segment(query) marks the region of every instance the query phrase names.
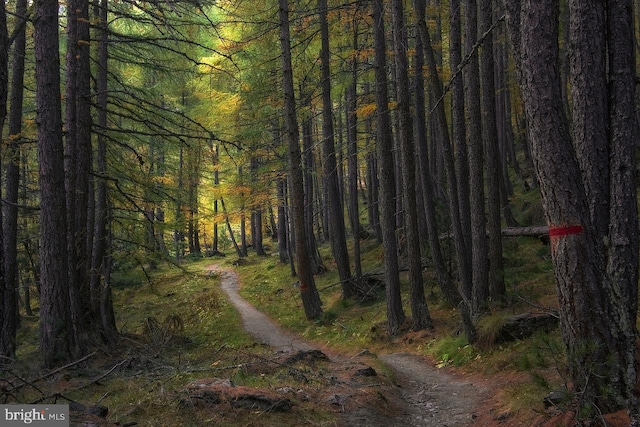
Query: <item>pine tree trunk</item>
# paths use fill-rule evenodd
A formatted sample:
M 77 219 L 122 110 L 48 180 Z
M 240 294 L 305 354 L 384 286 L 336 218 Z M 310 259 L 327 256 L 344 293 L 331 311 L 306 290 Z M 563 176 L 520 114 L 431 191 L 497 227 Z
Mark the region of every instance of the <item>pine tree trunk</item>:
M 473 315 L 477 316 L 486 306 L 489 296 L 488 267 L 487 259 L 488 255 L 486 228 L 485 197 L 484 167 L 485 157 L 483 151 L 480 94 L 479 60 L 477 52 L 472 55 L 464 69 L 465 89 L 465 98 L 467 109 L 467 132 L 469 152 L 470 203 L 471 213 L 471 238 L 473 287 L 472 296 Z M 477 0 L 466 0 L 465 7 L 465 52 L 471 52 L 477 40 Z
M 306 229 L 305 225 L 303 176 L 301 165 L 301 153 L 299 143 L 299 134 L 297 122 L 291 56 L 289 21 L 289 8 L 287 0 L 279 0 L 279 21 L 283 79 L 283 87 L 285 102 L 285 118 L 288 146 L 292 193 L 292 201 L 295 241 L 296 262 L 300 293 L 306 317 L 309 320 L 317 319 L 322 314 L 321 303 L 310 267 L 310 255 L 308 251 Z
M 442 138 L 442 143 L 444 166 L 449 193 L 448 202 L 449 213 L 454 239 L 454 243 L 460 279 L 459 291 L 462 301 L 459 305 L 461 315 L 466 336 L 469 342 L 475 342 L 477 334 L 472 319 L 472 290 L 471 261 L 469 257 L 468 244 L 464 237 L 462 220 L 459 199 L 455 196 L 458 189 L 453 150 L 449 136 L 446 114 L 443 103 L 439 102 L 434 108 L 433 113 L 435 115 L 434 120 Z M 435 55 L 431 43 L 427 26 L 420 26 L 420 35 L 423 39 L 425 58 L 429 79 L 429 87 L 437 99 L 443 99 L 443 89 L 437 69 Z
M 323 157 L 323 169 L 327 194 L 325 201 L 327 208 L 329 227 L 328 231 L 332 250 L 342 288 L 342 298 L 350 298 L 355 294 L 355 290 L 351 275 L 349 253 L 347 249 L 343 199 L 341 195 L 334 137 L 332 100 L 331 95 L 331 85 L 329 32 L 327 16 L 327 0 L 318 0 L 317 6 L 319 15 L 321 42 L 322 46 L 320 58 L 321 62 L 322 113 Z
M 553 1 L 524 1 L 521 14 L 512 8 L 508 10 L 512 40 L 519 42 L 516 59 L 520 62 L 521 84 L 532 150 L 550 233 L 552 255 L 560 304 L 561 329 L 567 350 L 568 366 L 573 386 L 583 407 L 591 407 L 592 413 L 606 413 L 628 405 L 632 416 L 632 425 L 639 424 L 635 366 L 636 342 L 638 235 L 635 186 L 631 164 L 637 135 L 633 118 L 634 67 L 630 58 L 632 34 L 630 1 L 608 3 L 610 41 L 609 45 L 610 89 L 609 97 L 613 110 L 610 135 L 613 149 L 610 166 L 614 165 L 610 187 L 611 199 L 600 200 L 599 204 L 612 200 L 611 212 L 617 216 L 610 224 L 606 245 L 599 241 L 599 221 L 592 221 L 592 200 L 598 195 L 589 188 L 590 175 L 582 176 L 581 168 L 589 164 L 583 159 L 580 163 L 577 158 L 594 154 L 585 152 L 598 149 L 595 145 L 587 149 L 588 142 L 572 141 L 562 99 L 561 81 L 558 69 L 558 6 Z M 591 107 L 583 104 L 592 101 L 580 94 L 572 102 L 573 115 L 587 115 Z M 583 19 L 591 13 L 591 9 L 582 9 L 582 4 L 571 12 L 580 15 L 572 18 L 586 26 L 596 25 L 596 21 Z M 586 44 L 580 44 L 576 55 L 584 60 L 591 54 Z M 592 35 L 597 41 L 606 27 L 599 26 Z M 572 66 L 572 72 L 588 73 L 588 69 Z M 612 218 L 608 211 L 599 214 Z M 598 113 L 609 116 L 606 110 Z
M 354 57 L 351 66 L 351 81 L 346 93 L 346 107 L 347 147 L 348 205 L 348 212 L 354 248 L 354 273 L 356 280 L 362 276 L 361 253 L 360 243 L 361 231 L 358 190 L 358 137 L 357 132 L 358 128 L 357 105 L 357 80 L 358 62 Z M 353 37 L 353 49 L 358 50 L 358 26 L 355 16 L 352 23 Z
M 394 50 L 396 63 L 397 81 L 397 104 L 399 124 L 398 128 L 403 166 L 402 173 L 403 204 L 405 215 L 405 231 L 410 288 L 410 300 L 412 312 L 413 330 L 420 330 L 433 327 L 424 292 L 424 281 L 422 275 L 421 251 L 418 224 L 418 213 L 416 195 L 416 177 L 415 148 L 411 115 L 411 102 L 409 78 L 408 72 L 409 66 L 407 52 L 408 41 L 407 30 L 404 19 L 404 9 L 401 0 L 392 0 L 394 35 Z
M 496 97 L 493 46 L 493 34 L 489 34 L 484 40 L 480 53 L 481 91 L 481 123 L 484 151 L 487 198 L 487 210 L 488 254 L 489 264 L 488 275 L 489 297 L 492 302 L 499 303 L 505 298 L 506 291 L 504 279 L 504 266 L 502 248 L 501 221 L 500 177 L 501 171 L 500 153 L 498 147 L 498 135 L 496 121 Z M 480 0 L 479 26 L 480 34 L 484 34 L 492 29 L 493 18 L 493 0 Z
M 415 77 L 414 97 L 416 116 L 416 133 L 417 153 L 420 166 L 419 172 L 423 194 L 423 200 L 428 239 L 437 280 L 442 293 L 448 303 L 455 307 L 460 301 L 460 297 L 447 269 L 441 248 L 437 227 L 435 201 L 433 190 L 432 174 L 429 165 L 426 126 L 423 67 L 424 63 L 424 50 L 425 36 L 427 29 L 425 19 L 425 0 L 413 0 L 415 25 L 417 29 L 415 61 L 414 65 Z
M 44 365 L 50 368 L 71 357 L 75 339 L 71 323 L 67 254 L 67 224 L 62 133 L 58 23 L 58 1 L 40 0 L 36 2 L 35 27 L 36 85 L 38 116 L 38 157 L 39 161 L 41 249 L 40 254 L 41 279 L 40 314 L 40 349 L 43 355 Z
M 396 192 L 395 162 L 393 160 L 393 151 L 394 143 L 391 131 L 391 120 L 388 108 L 388 96 L 386 66 L 386 47 L 384 23 L 384 9 L 382 0 L 373 0 L 373 16 L 374 23 L 376 99 L 377 113 L 377 149 L 379 169 L 380 195 L 380 215 L 383 241 L 387 307 L 387 321 L 388 333 L 392 336 L 396 335 L 405 318 L 401 300 L 398 258 L 396 236 L 396 204 L 395 200 Z
M 289 263 L 288 244 L 287 224 L 285 188 L 286 183 L 285 179 L 280 178 L 276 181 L 278 204 L 278 225 L 277 229 L 278 235 L 278 248 L 279 258 L 282 263 Z
M 3 205 L 3 216 L 2 221 L 4 236 L 4 283 L 0 283 L 0 293 L 4 284 L 4 291 L 1 299 L 5 305 L 0 308 L 0 321 L 2 325 L 0 343 L 0 355 L 11 358 L 15 357 L 16 343 L 16 334 L 19 320 L 18 303 L 19 274 L 17 260 L 18 210 L 21 152 L 20 148 L 22 127 L 23 97 L 24 92 L 23 87 L 25 64 L 26 33 L 25 29 L 26 25 L 21 25 L 14 41 L 12 57 L 11 90 L 9 122 L 9 140 L 6 153 L 6 201 Z M 4 5 L 0 5 L 0 45 L 6 45 L 5 37 L 6 21 Z M 16 4 L 16 15 L 20 17 L 26 16 L 27 10 L 27 0 L 19 0 Z M 6 62 L 0 58 L 0 67 Z
M 312 118 L 307 116 L 302 120 L 302 129 L 303 133 L 302 138 L 303 144 L 302 163 L 304 186 L 305 225 L 306 229 L 308 251 L 310 258 L 311 266 L 311 270 L 314 275 L 320 273 L 323 268 L 322 261 L 320 258 L 316 236 L 314 229 L 316 224 L 320 229 L 323 222 L 322 210 L 318 209 L 319 214 L 317 219 L 316 212 L 316 199 L 315 194 L 319 193 L 316 189 L 316 175 L 314 172 L 316 169 L 316 164 L 314 150 L 313 129 Z M 317 235 L 321 235 L 320 230 Z

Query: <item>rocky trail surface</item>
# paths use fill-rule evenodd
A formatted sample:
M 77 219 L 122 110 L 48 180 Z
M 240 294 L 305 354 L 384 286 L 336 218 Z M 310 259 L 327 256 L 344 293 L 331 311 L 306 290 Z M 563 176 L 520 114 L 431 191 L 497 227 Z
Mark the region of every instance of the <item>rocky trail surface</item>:
M 489 392 L 487 387 L 442 369 L 438 369 L 422 357 L 405 353 L 392 353 L 377 356 L 386 366 L 394 372 L 394 386 L 386 389 L 385 397 L 382 401 L 370 391 L 355 387 L 348 390 L 344 388 L 332 396 L 334 403 L 343 407 L 340 419 L 341 424 L 349 427 L 356 426 L 386 427 L 393 426 L 424 426 L 445 427 L 480 425 L 476 414 L 480 406 L 487 399 Z M 238 275 L 234 271 L 211 266 L 209 270 L 218 272 L 221 276 L 221 287 L 241 315 L 244 327 L 259 343 L 268 345 L 278 352 L 316 351 L 317 347 L 287 332 L 241 297 L 238 291 L 240 286 Z M 364 365 L 369 360 L 377 355 L 366 352 L 356 357 L 342 356 L 322 348 L 322 352 L 328 356 L 333 370 L 338 374 L 360 363 Z

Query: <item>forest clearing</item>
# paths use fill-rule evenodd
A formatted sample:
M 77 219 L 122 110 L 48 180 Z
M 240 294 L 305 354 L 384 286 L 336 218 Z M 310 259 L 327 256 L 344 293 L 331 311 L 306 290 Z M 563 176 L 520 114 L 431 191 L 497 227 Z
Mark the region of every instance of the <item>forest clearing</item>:
M 638 334 L 640 239 L 637 168 L 640 139 L 640 0 L 352 0 L 148 0 L 11 0 L 0 4 L 0 424 L 45 415 L 40 404 L 64 406 L 50 417 L 71 424 L 126 425 L 521 425 L 640 426 L 640 340 Z

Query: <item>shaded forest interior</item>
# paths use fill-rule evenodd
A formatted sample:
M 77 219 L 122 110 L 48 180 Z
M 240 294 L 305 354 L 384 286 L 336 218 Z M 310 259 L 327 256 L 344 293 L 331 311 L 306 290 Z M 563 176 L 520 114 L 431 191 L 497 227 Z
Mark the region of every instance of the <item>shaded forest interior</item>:
M 168 267 L 179 269 L 204 257 L 233 256 L 240 269 L 249 256 L 274 255 L 294 279 L 301 304 L 299 320 L 322 322 L 326 314 L 317 280 L 324 274 L 335 274 L 340 296 L 346 302 L 384 299 L 384 333 L 391 340 L 408 331 L 438 330 L 432 308 L 444 305 L 454 310 L 467 346 L 483 346 L 485 319 L 514 303 L 521 280 L 506 276 L 514 242 L 526 235 L 530 244 L 547 245 L 557 292 L 550 319 L 509 319 L 519 325 L 505 334 L 522 338 L 559 321 L 576 413 L 585 419 L 627 408 L 632 425 L 640 425 L 637 338 L 639 242 L 636 177 L 640 114 L 637 92 L 640 7 L 638 0 L 591 1 L 379 0 L 291 2 L 287 0 L 150 2 L 17 0 L 0 5 L 0 113 L 3 131 L 0 290 L 0 365 L 10 367 L 20 356 L 23 318 L 38 318 L 39 364 L 50 370 L 123 341 L 117 313 L 128 308 L 114 304 L 114 279 L 141 272 L 148 278 Z M 375 273 L 369 260 L 378 254 Z

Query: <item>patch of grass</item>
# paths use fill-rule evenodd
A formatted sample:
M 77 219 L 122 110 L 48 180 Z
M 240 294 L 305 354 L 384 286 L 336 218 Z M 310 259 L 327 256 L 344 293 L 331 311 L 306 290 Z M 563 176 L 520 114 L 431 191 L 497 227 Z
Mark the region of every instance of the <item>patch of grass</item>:
M 461 366 L 466 364 L 475 359 L 480 355 L 476 349 L 468 343 L 465 337 L 461 336 L 449 336 L 444 338 L 433 340 L 427 350 L 427 353 L 433 357 L 437 362 L 437 367 L 450 366 Z
M 251 261 L 238 267 L 242 285 L 240 294 L 258 308 L 287 328 L 307 339 L 346 352 L 358 352 L 363 349 L 379 345 L 376 334 L 371 331 L 373 325 L 384 319 L 384 300 L 371 304 L 360 304 L 356 301 L 347 301 L 341 298 L 341 289 L 335 268 L 314 278 L 323 303 L 323 316 L 315 322 L 308 322 L 305 317 L 299 291 L 295 285 L 296 279 L 291 277 L 288 265 L 281 264 L 276 257 L 250 258 Z
M 305 382 L 291 375 L 289 366 L 277 366 L 266 373 L 262 368 L 266 359 L 274 357 L 270 349 L 255 345 L 254 340 L 243 330 L 240 316 L 220 289 L 218 275 L 204 273 L 211 260 L 202 260 L 184 265 L 188 272 L 168 266 L 148 273 L 151 280 L 132 286 L 123 286 L 114 290 L 117 325 L 123 336 L 117 346 L 101 348 L 86 362 L 21 388 L 12 394 L 22 402 L 31 402 L 48 395 L 58 397 L 59 404 L 68 399 L 88 405 L 100 404 L 109 407 L 109 422 L 135 422 L 140 426 L 202 426 L 206 425 L 245 426 L 294 426 L 306 424 L 307 419 L 317 420 L 317 425 L 335 425 L 335 415 L 311 401 L 297 400 L 292 412 L 283 414 L 232 408 L 186 408 L 179 406 L 180 399 L 185 397 L 185 386 L 196 379 L 215 377 L 231 379 L 234 384 L 269 388 L 288 387 L 311 390 L 320 386 L 314 382 L 312 371 L 306 376 L 313 381 Z M 0 380 L 10 384 L 20 384 L 22 378 L 31 380 L 41 374 L 33 367 L 41 364 L 37 343 L 37 318 L 23 318 L 18 337 L 20 341 L 18 362 L 8 371 L 0 371 Z M 121 271 L 123 281 L 134 280 Z M 134 278 L 138 273 L 134 269 L 131 273 Z

